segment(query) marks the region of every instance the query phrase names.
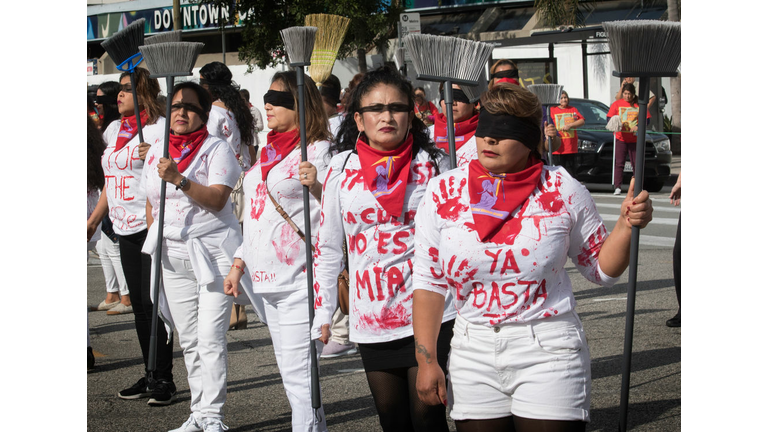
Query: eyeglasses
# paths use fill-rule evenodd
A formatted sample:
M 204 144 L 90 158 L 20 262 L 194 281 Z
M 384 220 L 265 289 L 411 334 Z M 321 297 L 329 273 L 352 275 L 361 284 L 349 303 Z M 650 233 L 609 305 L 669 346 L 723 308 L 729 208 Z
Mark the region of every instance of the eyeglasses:
M 377 114 L 381 114 L 388 110 L 391 113 L 401 112 L 402 113 L 406 113 L 411 111 L 411 107 L 407 104 L 399 103 L 394 103 L 390 104 L 376 104 L 360 108 L 359 111 L 361 113 L 367 113 L 369 112 Z

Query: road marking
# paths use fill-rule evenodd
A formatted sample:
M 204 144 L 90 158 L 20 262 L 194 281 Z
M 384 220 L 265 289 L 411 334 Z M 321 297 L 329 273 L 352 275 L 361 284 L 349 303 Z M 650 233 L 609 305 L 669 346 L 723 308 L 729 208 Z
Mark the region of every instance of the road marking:
M 653 206 L 654 212 L 659 211 L 671 212 L 676 213 L 680 213 L 681 210 L 680 207 L 661 207 Z M 596 207 L 602 207 L 606 208 L 619 209 L 621 208 L 621 204 L 598 203 L 596 203 Z
M 362 369 L 341 369 L 336 372 L 340 373 L 360 373 L 365 371 L 365 370 L 361 368 Z
M 678 218 L 660 218 L 654 217 L 651 221 L 649 225 L 662 225 L 677 226 L 678 222 Z M 601 215 L 604 221 L 608 221 L 613 222 L 617 221 L 619 216 L 614 214 L 610 214 L 606 215 Z
M 597 299 L 593 299 L 594 302 L 610 301 L 619 300 L 627 300 L 626 296 L 622 298 L 615 298 Z

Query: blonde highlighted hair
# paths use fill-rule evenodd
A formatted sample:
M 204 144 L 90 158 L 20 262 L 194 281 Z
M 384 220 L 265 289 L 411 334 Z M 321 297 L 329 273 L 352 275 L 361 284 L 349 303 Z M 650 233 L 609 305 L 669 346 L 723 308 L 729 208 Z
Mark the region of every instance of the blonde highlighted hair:
M 307 144 L 319 141 L 332 139 L 327 114 L 323 105 L 322 97 L 312 78 L 305 74 L 304 77 L 304 95 L 306 138 Z M 294 96 L 294 111 L 295 123 L 297 127 L 299 126 L 298 95 L 298 86 L 296 78 L 296 73 L 292 71 L 277 72 L 272 79 L 271 83 L 280 82 L 284 91 L 288 91 Z

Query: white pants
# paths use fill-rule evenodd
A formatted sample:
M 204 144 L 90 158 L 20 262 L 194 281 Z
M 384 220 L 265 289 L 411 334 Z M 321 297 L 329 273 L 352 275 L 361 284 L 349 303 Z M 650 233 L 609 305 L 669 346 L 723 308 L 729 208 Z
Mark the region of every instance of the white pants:
M 191 399 L 191 411 L 196 418 L 223 418 L 222 408 L 226 399 L 227 373 L 227 341 L 226 336 L 234 297 L 225 295 L 223 291 L 223 281 L 230 269 L 225 256 L 213 256 L 211 260 L 218 273 L 213 283 L 203 287 L 198 286 L 190 261 L 163 256 L 163 283 L 171 314 L 179 336 L 179 342 L 182 349 L 187 370 Z
M 119 243 L 113 243 L 106 235 L 102 235 L 96 244 L 96 250 L 99 256 L 105 279 L 107 292 L 112 293 L 119 292 L 120 296 L 129 296 L 128 288 L 122 267 L 120 255 Z
M 470 323 L 457 315 L 448 366 L 448 402 L 451 417 L 455 420 L 502 418 L 511 414 L 525 418 L 549 420 L 589 421 L 591 379 L 589 351 L 582 325 L 574 312 L 523 324 L 506 324 L 491 328 Z
M 290 292 L 264 293 L 263 296 L 268 325 L 272 340 L 278 367 L 280 371 L 285 391 L 292 409 L 292 431 L 297 432 L 309 432 L 328 431 L 322 406 L 318 410 L 319 420 L 315 419 L 315 414 L 311 404 L 311 378 L 310 331 L 308 304 L 308 293 L 306 288 Z M 322 349 L 321 342 L 314 340 L 318 362 Z
M 349 317 L 341 312 L 340 308 L 337 308 L 332 319 L 330 340 L 342 345 L 349 344 Z

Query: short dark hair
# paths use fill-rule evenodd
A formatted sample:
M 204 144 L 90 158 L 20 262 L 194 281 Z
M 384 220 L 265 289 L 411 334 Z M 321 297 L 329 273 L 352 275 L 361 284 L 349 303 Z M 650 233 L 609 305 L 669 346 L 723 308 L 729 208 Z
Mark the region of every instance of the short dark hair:
M 240 93 L 244 98 L 250 102 L 250 92 L 246 89 L 240 89 Z

